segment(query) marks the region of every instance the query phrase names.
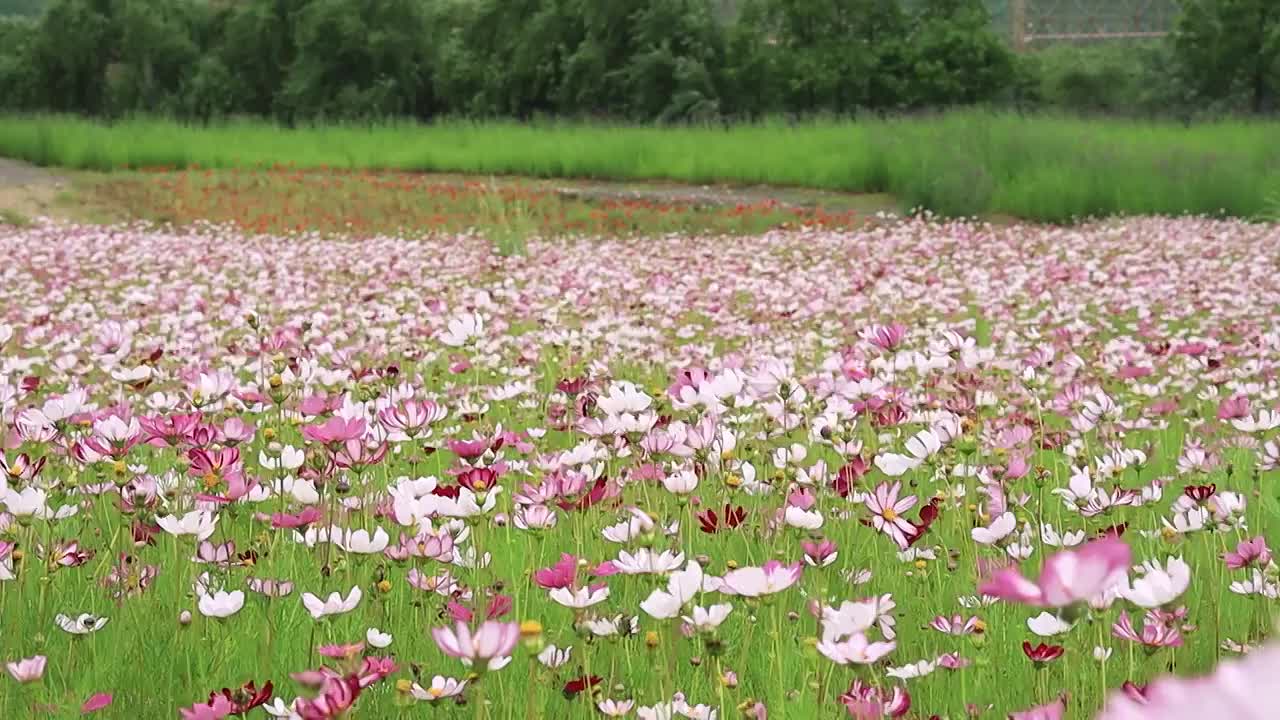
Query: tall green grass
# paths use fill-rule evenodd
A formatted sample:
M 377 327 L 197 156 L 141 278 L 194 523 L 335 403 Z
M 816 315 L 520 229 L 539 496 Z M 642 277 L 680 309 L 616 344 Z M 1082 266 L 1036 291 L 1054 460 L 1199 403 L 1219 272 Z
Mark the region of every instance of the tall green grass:
M 246 167 L 275 164 L 562 177 L 790 185 L 856 192 L 889 192 L 907 208 L 926 208 L 945 215 L 1003 214 L 1050 222 L 1119 214 L 1219 214 L 1260 218 L 1280 187 L 1280 122 L 1235 121 L 1184 127 L 1173 123 L 1073 119 L 966 111 L 928 117 L 790 124 L 775 122 L 727 127 L 668 128 L 570 124 L 463 123 L 327 126 L 287 129 L 260 122 L 232 122 L 206 127 L 186 126 L 164 120 L 136 119 L 109 124 L 65 117 L 15 116 L 0 118 L 0 154 L 48 166 L 98 170 L 160 166 Z

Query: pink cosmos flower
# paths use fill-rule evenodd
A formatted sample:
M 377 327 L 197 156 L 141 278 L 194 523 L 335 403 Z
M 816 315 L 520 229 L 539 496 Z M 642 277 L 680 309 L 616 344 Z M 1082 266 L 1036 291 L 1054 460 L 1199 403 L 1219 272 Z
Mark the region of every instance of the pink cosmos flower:
M 362 418 L 349 420 L 338 416 L 330 417 L 324 424 L 303 426 L 302 433 L 305 439 L 325 445 L 335 446 L 346 442 L 363 438 L 367 429 L 367 422 Z
M 780 592 L 797 583 L 801 577 L 803 565 L 799 562 L 789 565 L 783 565 L 780 561 L 772 560 L 765 563 L 763 567 L 746 567 L 730 571 L 723 576 L 718 589 L 723 594 L 757 597 Z
M 346 469 L 361 470 L 381 462 L 389 450 L 388 444 L 384 442 L 372 446 L 358 439 L 350 439 L 338 445 L 331 445 L 330 448 L 336 448 L 333 459 L 336 466 Z
M 1274 695 L 1270 692 L 1280 674 L 1280 644 L 1273 643 L 1241 658 L 1223 661 L 1212 675 L 1196 678 L 1167 677 L 1156 680 L 1145 688 L 1142 700 L 1122 690 L 1112 694 L 1098 720 L 1203 720 L 1207 718 L 1229 718 L 1233 720 L 1270 720 L 1276 716 Z
M 841 640 L 824 640 L 817 643 L 816 648 L 820 653 L 832 661 L 840 665 L 859 664 L 872 664 L 885 657 L 896 649 L 896 642 L 870 641 L 864 633 L 856 632 Z
M 980 620 L 976 615 L 966 619 L 961 615 L 955 615 L 949 618 L 945 616 L 936 616 L 928 626 L 940 632 L 951 635 L 965 635 L 980 632 Z
M 180 708 L 179 712 L 183 720 L 221 720 L 235 712 L 236 707 L 230 698 L 216 693 L 207 702 L 197 702 L 188 708 Z
M 1241 541 L 1234 552 L 1229 551 L 1222 556 L 1227 566 L 1232 569 L 1241 569 L 1249 567 L 1255 563 L 1260 566 L 1267 566 L 1271 561 L 1272 555 L 1263 536 L 1258 536 L 1250 540 Z
M 836 544 L 830 540 L 825 539 L 820 542 L 803 541 L 802 546 L 805 562 L 811 566 L 818 567 L 824 567 L 834 562 L 838 555 Z
M 863 329 L 859 334 L 861 338 L 880 350 L 888 352 L 896 348 L 906 336 L 907 328 L 898 322 L 888 325 L 874 325 Z
M 224 424 L 221 431 L 221 436 L 224 442 L 231 446 L 247 442 L 253 438 L 256 432 L 254 426 L 245 422 L 241 419 L 237 417 L 231 417 Z
M 1217 410 L 1217 418 L 1220 420 L 1227 420 L 1248 417 L 1250 413 L 1250 406 L 1248 397 L 1243 395 L 1235 395 L 1222 401 Z
M 909 548 L 911 538 L 916 534 L 916 528 L 904 515 L 917 504 L 918 498 L 913 495 L 898 499 L 901 488 L 901 481 L 896 481 L 891 485 L 881 483 L 864 501 L 865 505 L 873 514 L 871 521 L 875 529 L 888 535 L 901 549 Z
M 39 655 L 6 663 L 6 668 L 10 675 L 19 683 L 30 683 L 41 679 L 45 671 L 47 660 L 46 656 Z
M 890 693 L 858 680 L 854 680 L 851 686 L 839 699 L 845 706 L 852 720 L 878 720 L 882 718 L 898 718 L 904 716 L 911 708 L 911 697 L 903 688 L 895 686 Z
M 364 650 L 364 642 L 344 645 L 340 644 L 331 644 L 318 647 L 317 651 L 321 656 L 338 659 L 349 659 L 358 655 Z
M 519 624 L 511 622 L 485 621 L 474 633 L 465 623 L 457 622 L 453 628 L 433 628 L 431 634 L 437 645 L 446 655 L 460 659 L 467 665 L 477 662 L 489 664 L 490 669 L 494 669 L 495 662 L 509 658 L 519 638 Z
M 1010 713 L 1009 720 L 1065 720 L 1067 706 L 1066 697 L 1064 696 L 1047 704 L 1020 711 Z
M 1183 644 L 1183 640 L 1177 627 L 1157 622 L 1152 622 L 1150 618 L 1145 621 L 1141 633 L 1137 632 L 1132 624 L 1128 612 L 1121 614 L 1119 619 L 1112 627 L 1113 634 L 1117 637 L 1141 644 L 1150 648 L 1173 647 L 1179 647 Z
M 293 529 L 305 527 L 319 521 L 322 516 L 321 510 L 314 506 L 308 506 L 296 514 L 276 513 L 271 514 L 271 524 L 274 529 Z
M 536 584 L 545 589 L 567 588 L 573 584 L 577 574 L 578 562 L 575 556 L 568 554 L 562 554 L 560 560 L 553 566 L 537 570 L 533 573 L 533 578 Z
M 1048 558 L 1037 582 L 1028 581 L 1015 567 L 997 570 L 979 589 L 979 593 L 1038 607 L 1064 607 L 1089 600 L 1113 586 L 1126 575 L 1131 561 L 1131 551 L 1127 543 L 1114 536 L 1109 535 L 1076 549 L 1059 551 Z
M 97 693 L 88 698 L 81 706 L 81 715 L 88 714 L 109 706 L 113 700 L 113 696 L 108 693 Z

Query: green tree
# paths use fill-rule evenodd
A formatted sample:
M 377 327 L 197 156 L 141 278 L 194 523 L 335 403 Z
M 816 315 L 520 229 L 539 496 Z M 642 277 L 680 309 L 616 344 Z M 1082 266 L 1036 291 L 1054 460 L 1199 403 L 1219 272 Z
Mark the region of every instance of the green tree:
M 1174 35 L 1174 43 L 1181 71 L 1198 94 L 1205 98 L 1222 101 L 1240 97 L 1254 113 L 1261 113 L 1273 108 L 1275 96 L 1280 89 L 1280 4 L 1272 0 L 1183 0 L 1182 13 Z
M 909 48 L 911 104 L 918 107 L 942 107 L 961 104 L 972 104 L 992 100 L 1014 81 L 1014 57 L 1003 41 L 992 32 L 988 11 L 982 0 L 925 0 L 915 18 L 914 29 L 907 44 Z
M 376 118 L 425 114 L 429 107 L 429 43 L 424 41 L 429 29 L 418 0 L 382 0 L 356 3 L 345 0 L 313 0 L 292 16 L 295 51 L 277 101 L 289 117 Z

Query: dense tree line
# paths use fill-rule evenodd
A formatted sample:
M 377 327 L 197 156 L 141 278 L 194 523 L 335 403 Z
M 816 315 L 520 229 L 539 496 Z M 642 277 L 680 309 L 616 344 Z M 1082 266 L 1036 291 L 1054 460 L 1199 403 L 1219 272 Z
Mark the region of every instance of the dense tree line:
M 1186 0 L 1181 30 L 1167 43 L 1106 51 L 1073 49 L 1015 56 L 992 30 L 983 0 L 742 0 L 726 20 L 723 0 L 52 0 L 38 17 L 0 20 L 0 109 L 83 113 L 111 117 L 142 111 L 200 120 L 247 114 L 293 122 L 323 119 L 456 116 L 525 118 L 550 116 L 673 121 L 752 118 L 761 116 L 910 111 L 979 103 L 1058 106 L 1079 111 L 1143 113 L 1212 103 L 1224 110 L 1269 110 L 1280 84 L 1280 5 L 1271 0 Z

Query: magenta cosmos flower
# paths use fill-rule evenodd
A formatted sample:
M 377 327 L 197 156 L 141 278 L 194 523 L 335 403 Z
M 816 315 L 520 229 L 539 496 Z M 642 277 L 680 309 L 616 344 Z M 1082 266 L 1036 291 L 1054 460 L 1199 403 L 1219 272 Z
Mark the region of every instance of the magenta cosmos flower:
M 1086 544 L 1079 549 L 1059 551 L 1047 559 L 1037 582 L 1026 579 L 1016 568 L 1004 568 L 995 572 L 980 588 L 980 593 L 1038 607 L 1066 607 L 1092 598 L 1115 584 L 1126 575 L 1131 561 L 1131 551 L 1128 544 L 1113 535 Z
M 1280 644 L 1273 643 L 1242 658 L 1223 662 L 1211 676 L 1197 678 L 1165 677 L 1147 686 L 1143 698 L 1123 691 L 1114 692 L 1098 720 L 1202 720 L 1206 718 L 1229 718 L 1233 720 L 1269 720 L 1276 717 L 1274 696 L 1265 690 L 1274 688 L 1280 675 Z

